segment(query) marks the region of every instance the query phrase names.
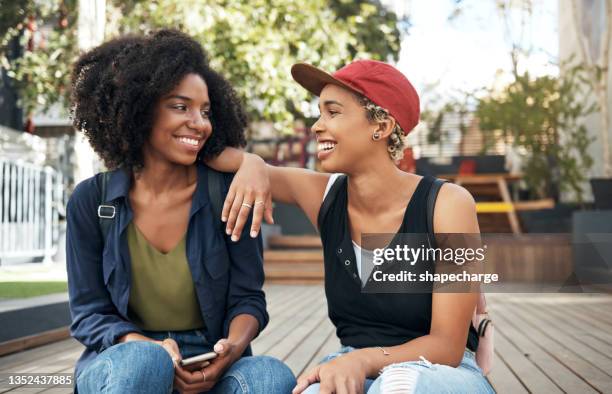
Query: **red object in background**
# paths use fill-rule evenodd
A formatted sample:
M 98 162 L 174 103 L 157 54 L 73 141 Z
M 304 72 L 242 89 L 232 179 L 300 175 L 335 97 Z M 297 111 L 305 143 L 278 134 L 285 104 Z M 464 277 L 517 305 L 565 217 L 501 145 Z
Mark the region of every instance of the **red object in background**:
M 28 18 L 28 23 L 27 21 L 26 27 L 29 32 L 29 36 L 26 47 L 28 52 L 29 51 L 33 51 L 34 49 L 34 32 L 37 31 L 37 26 L 35 18 L 32 14 Z
M 476 173 L 476 161 L 471 159 L 461 160 L 458 170 L 458 174 L 461 175 L 471 175 Z
M 25 131 L 31 134 L 33 134 L 35 130 L 35 125 L 31 116 L 29 116 L 26 121 L 24 128 Z
M 65 29 L 68 25 L 68 21 L 67 17 L 68 11 L 66 6 L 63 2 L 59 10 L 58 25 L 61 29 Z
M 404 150 L 404 155 L 403 159 L 401 159 L 398 165 L 398 168 L 403 171 L 410 173 L 415 173 L 416 171 L 416 161 L 415 161 L 412 148 L 409 147 Z

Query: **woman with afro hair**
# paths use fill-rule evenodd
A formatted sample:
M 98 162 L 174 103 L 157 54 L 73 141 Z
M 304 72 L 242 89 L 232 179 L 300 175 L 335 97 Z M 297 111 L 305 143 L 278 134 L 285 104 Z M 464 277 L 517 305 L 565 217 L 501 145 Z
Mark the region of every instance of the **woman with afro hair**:
M 72 118 L 77 130 L 82 131 L 110 171 L 83 181 L 75 188 L 67 207 L 67 255 L 72 335 L 86 347 L 75 370 L 77 389 L 82 393 L 170 393 L 173 389 L 182 392 L 251 393 L 287 393 L 295 384 L 295 378 L 287 366 L 272 357 L 251 355 L 250 343 L 268 323 L 263 285 L 262 238 L 246 236 L 236 243 L 221 231 L 220 220 L 213 212 L 207 181 L 211 171 L 202 161 L 215 157 L 226 148 L 244 146 L 245 113 L 233 89 L 222 76 L 210 68 L 207 57 L 200 44 L 178 31 L 163 30 L 146 36 L 126 36 L 109 41 L 82 55 L 75 63 L 72 78 Z M 216 358 L 187 367 L 181 365 L 182 359 L 214 351 Z M 232 174 L 224 174 L 220 193 L 226 193 L 232 179 Z

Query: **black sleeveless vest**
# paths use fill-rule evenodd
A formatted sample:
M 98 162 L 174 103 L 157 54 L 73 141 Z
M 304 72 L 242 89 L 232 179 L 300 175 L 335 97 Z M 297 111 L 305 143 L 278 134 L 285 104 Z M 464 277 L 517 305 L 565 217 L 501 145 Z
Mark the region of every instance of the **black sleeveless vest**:
M 356 259 L 349 229 L 348 210 L 347 177 L 340 177 L 331 188 L 338 188 L 337 194 L 324 214 L 319 217 L 320 233 L 324 251 L 325 285 L 329 316 L 336 329 L 336 334 L 343 345 L 358 348 L 378 346 L 395 346 L 428 334 L 430 330 L 432 310 L 432 292 L 416 293 L 364 293 L 356 265 Z M 426 175 L 420 181 L 407 206 L 399 233 L 427 234 L 427 195 L 435 178 Z M 471 325 L 465 346 L 475 352 L 479 338 Z

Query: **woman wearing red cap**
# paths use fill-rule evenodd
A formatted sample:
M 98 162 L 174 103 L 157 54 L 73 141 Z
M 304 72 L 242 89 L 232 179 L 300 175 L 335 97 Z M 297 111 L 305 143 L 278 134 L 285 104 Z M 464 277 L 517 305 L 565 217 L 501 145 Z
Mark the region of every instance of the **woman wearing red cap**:
M 325 174 L 302 169 L 267 166 L 259 156 L 228 148 L 209 164 L 218 170 L 229 171 L 240 169 L 228 194 L 224 210 L 228 234 L 237 239 L 250 209 L 254 207 L 252 235 L 257 233 L 263 214 L 271 221 L 268 189 L 275 201 L 297 204 L 320 231 L 324 251 L 325 269 L 325 285 L 329 314 L 343 347 L 340 351 L 325 358 L 321 364 L 300 377 L 293 393 L 422 392 L 494 392 L 474 359 L 478 338 L 470 322 L 478 297 L 476 293 L 440 293 L 382 294 L 362 291 L 371 279 L 362 263 L 362 233 L 427 233 L 426 207 L 428 193 L 436 178 L 406 173 L 396 168 L 395 161 L 401 159 L 407 133 L 417 125 L 419 116 L 419 97 L 409 81 L 394 67 L 382 62 L 364 60 L 351 63 L 332 75 L 307 64 L 293 65 L 292 72 L 294 80 L 319 97 L 320 117 L 312 127 L 318 141 L 318 156 Z M 466 190 L 454 184 L 444 184 L 439 191 L 433 223 L 436 233 L 479 233 L 474 200 Z M 256 188 L 240 186 L 260 182 Z

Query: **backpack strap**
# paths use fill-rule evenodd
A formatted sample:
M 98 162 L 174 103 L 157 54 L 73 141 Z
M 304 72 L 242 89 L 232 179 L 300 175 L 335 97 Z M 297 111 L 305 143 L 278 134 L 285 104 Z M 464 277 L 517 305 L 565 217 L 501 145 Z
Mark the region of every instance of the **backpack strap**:
M 224 175 L 220 172 L 213 169 L 209 167 L 207 173 L 207 182 L 209 198 L 211 202 L 214 219 L 220 223 L 221 234 L 225 234 L 225 223 L 221 222 L 221 218 L 223 203 L 223 193 L 222 193 L 224 182 Z
M 437 243 L 435 238 L 434 227 L 434 217 L 435 205 L 438 194 L 441 187 L 446 181 L 438 178 L 434 178 L 434 180 L 429 190 L 427 197 L 427 229 L 429 246 L 433 248 L 437 248 Z
M 106 204 L 106 194 L 109 178 L 109 172 L 104 172 L 97 175 L 99 188 L 99 205 L 97 211 L 99 226 L 103 239 L 103 243 L 106 244 L 106 243 L 112 222 L 117 215 L 118 208 L 113 203 L 110 205 Z
M 338 176 L 329 190 L 323 201 L 321 206 L 319 212 L 317 219 L 317 224 L 320 231 L 324 219 L 326 215 L 334 201 L 344 182 L 346 182 L 347 176 L 344 174 Z

